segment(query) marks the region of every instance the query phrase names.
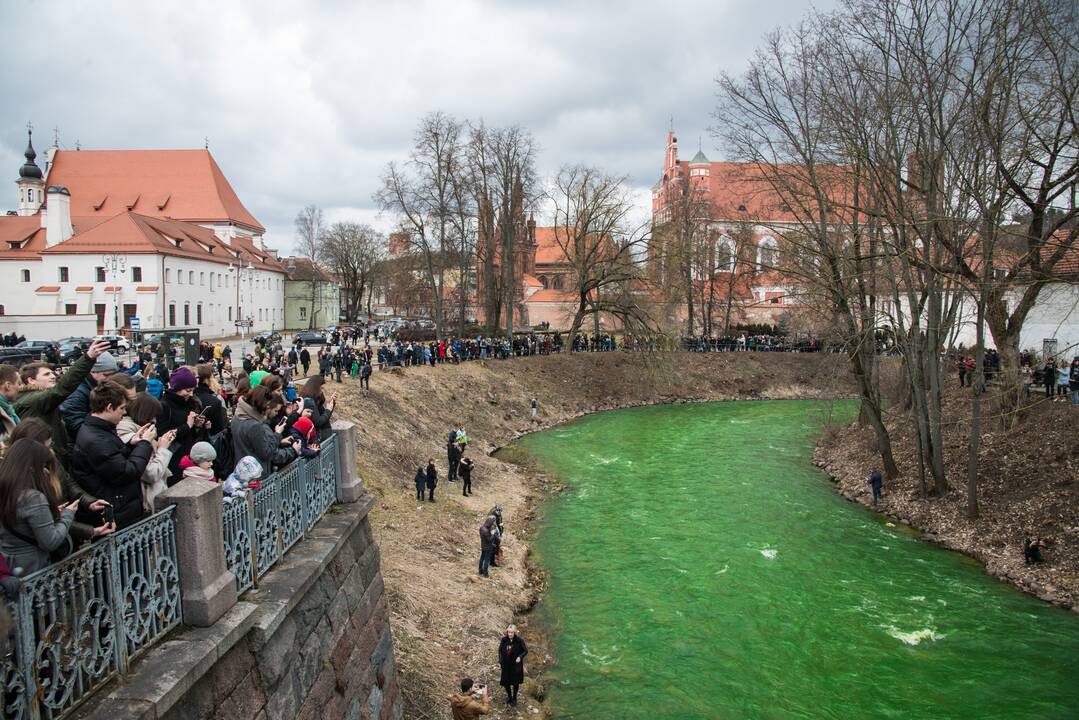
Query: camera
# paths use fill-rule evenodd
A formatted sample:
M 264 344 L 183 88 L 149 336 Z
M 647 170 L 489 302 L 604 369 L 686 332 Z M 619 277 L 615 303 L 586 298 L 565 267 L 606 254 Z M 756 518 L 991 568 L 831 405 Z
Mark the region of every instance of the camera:
M 487 688 L 487 684 L 480 684 L 476 686 L 476 690 L 473 693 L 473 698 L 480 699 Z

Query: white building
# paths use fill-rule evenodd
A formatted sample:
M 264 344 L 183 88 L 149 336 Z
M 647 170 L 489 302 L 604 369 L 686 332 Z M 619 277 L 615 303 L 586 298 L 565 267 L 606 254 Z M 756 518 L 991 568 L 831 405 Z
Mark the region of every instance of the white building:
M 18 181 L 18 210 L 0 218 L 0 330 L 12 329 L 33 339 L 56 339 L 28 332 L 27 327 L 65 327 L 55 321 L 58 316 L 91 317 L 98 332 L 130 328 L 132 319 L 138 317 L 141 328 L 196 327 L 208 338 L 237 334 L 237 320 L 250 320 L 252 332 L 283 327 L 285 269 L 263 242 L 265 228 L 245 209 L 208 150 L 136 151 L 73 151 L 49 149 L 44 173 L 37 165 L 32 143 L 28 145 Z

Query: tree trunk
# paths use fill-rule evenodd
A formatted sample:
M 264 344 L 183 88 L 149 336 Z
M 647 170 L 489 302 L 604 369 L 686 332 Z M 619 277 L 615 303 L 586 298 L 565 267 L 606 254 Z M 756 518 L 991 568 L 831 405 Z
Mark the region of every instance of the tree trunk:
M 981 427 L 984 373 L 984 322 L 985 294 L 984 285 L 979 290 L 977 309 L 976 345 L 975 352 L 975 372 L 973 382 L 973 399 L 967 470 L 967 517 L 975 520 L 978 516 L 977 482 Z

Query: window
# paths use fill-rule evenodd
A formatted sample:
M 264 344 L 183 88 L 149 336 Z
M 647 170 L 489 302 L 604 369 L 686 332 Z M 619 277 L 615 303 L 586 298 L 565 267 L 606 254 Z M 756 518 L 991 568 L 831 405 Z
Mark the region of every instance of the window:
M 233 309 L 231 305 L 228 308 L 228 319 L 231 323 L 232 319 L 232 311 Z
M 544 289 L 547 289 L 549 286 L 548 278 L 544 275 L 540 275 L 538 279 Z
M 65 315 L 73 315 L 77 314 L 77 304 L 65 304 Z
M 58 268 L 59 272 L 59 282 L 65 283 L 69 281 L 69 268 L 65 266 L 61 266 Z
M 190 304 L 185 302 L 184 309 L 184 325 L 190 325 Z
M 201 325 L 203 321 L 203 307 L 201 302 L 196 307 L 196 324 Z
M 299 320 L 307 320 L 307 309 L 304 305 L 299 308 Z
M 561 275 L 555 275 L 552 280 L 552 287 L 557 290 L 563 290 L 563 279 Z
M 735 266 L 735 247 L 731 238 L 727 235 L 723 235 L 716 241 L 715 252 L 715 270 L 718 272 L 734 272 Z
M 760 242 L 758 246 L 757 259 L 757 264 L 760 269 L 769 269 L 776 268 L 779 264 L 779 253 L 778 244 L 774 237 L 766 236 Z
M 205 286 L 205 272 L 200 272 L 199 275 L 199 282 L 200 286 Z
M 194 271 L 189 271 L 188 274 L 188 284 L 190 285 L 194 285 Z
M 169 326 L 176 326 L 176 308 L 175 303 L 170 303 L 169 308 Z
M 215 275 L 212 271 L 209 275 L 209 288 L 212 293 L 214 290 L 214 283 Z
M 27 283 L 31 282 L 30 269 L 22 269 L 21 274 L 22 282 Z
M 132 266 L 131 269 L 131 280 L 134 282 L 142 282 L 142 268 L 138 266 Z
M 166 268 L 165 271 L 165 283 L 171 283 L 171 269 Z
M 105 268 L 102 266 L 96 266 L 95 269 L 95 282 L 101 283 L 106 282 L 106 277 Z
M 0 305 L 0 316 L 2 316 L 5 314 L 5 310 L 3 305 Z

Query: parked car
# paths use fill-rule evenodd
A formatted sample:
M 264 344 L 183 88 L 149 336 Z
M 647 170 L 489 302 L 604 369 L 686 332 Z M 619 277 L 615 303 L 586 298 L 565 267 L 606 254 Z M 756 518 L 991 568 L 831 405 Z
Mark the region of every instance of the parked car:
M 278 342 L 282 339 L 280 333 L 270 330 L 262 331 L 256 334 L 253 339 L 256 338 L 263 338 L 270 342 Z
M 324 333 L 312 330 L 307 330 L 297 333 L 293 338 L 293 345 L 299 345 L 326 344 L 327 341 Z
M 92 338 L 78 337 L 71 337 L 58 340 L 58 347 L 59 357 L 61 364 L 70 364 L 80 357 L 89 347 L 92 342 Z
M 125 353 L 129 351 L 130 345 L 128 339 L 120 335 L 100 335 L 95 336 L 94 340 L 102 340 L 110 342 L 116 348 L 121 352 Z
M 45 355 L 49 348 L 57 348 L 57 343 L 53 341 L 35 340 L 26 340 L 16 345 L 16 348 L 23 349 L 34 354 L 40 358 L 45 360 Z
M 34 352 L 24 348 L 16 347 L 5 347 L 0 349 L 0 364 L 7 364 L 19 368 L 26 364 L 39 361 L 42 355 L 38 352 Z

